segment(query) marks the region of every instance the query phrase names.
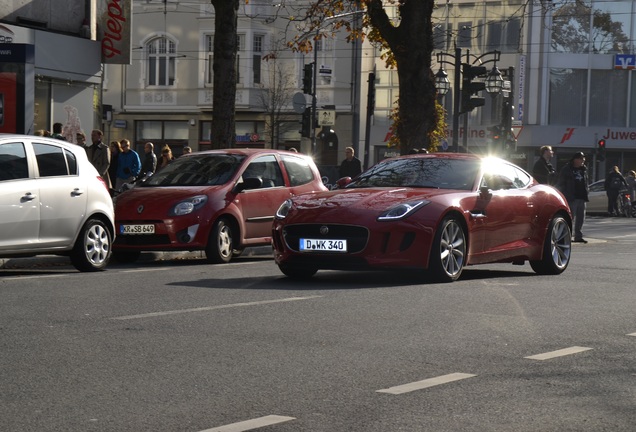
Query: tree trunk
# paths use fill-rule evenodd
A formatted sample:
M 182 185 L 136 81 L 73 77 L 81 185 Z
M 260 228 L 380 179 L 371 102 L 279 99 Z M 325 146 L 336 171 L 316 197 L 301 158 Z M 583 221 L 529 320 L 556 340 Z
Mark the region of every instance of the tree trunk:
M 393 52 L 399 79 L 399 99 L 398 108 L 399 118 L 396 131 L 400 141 L 400 154 L 407 154 L 412 149 L 428 148 L 429 134 L 435 127 L 437 122 L 437 113 L 435 107 L 435 94 L 434 77 L 431 71 L 431 57 L 433 50 L 432 28 L 431 19 L 434 6 L 434 0 L 403 0 L 400 7 L 400 24 L 396 28 L 391 22 L 384 9 L 382 0 L 369 0 L 367 10 L 373 26 L 378 30 Z
M 238 16 L 239 0 L 210 0 L 215 10 L 215 24 L 213 70 L 214 75 L 213 82 L 213 101 L 211 133 L 211 140 L 212 148 L 230 148 L 234 146 L 235 140 L 235 106 L 237 75 L 236 68 Z

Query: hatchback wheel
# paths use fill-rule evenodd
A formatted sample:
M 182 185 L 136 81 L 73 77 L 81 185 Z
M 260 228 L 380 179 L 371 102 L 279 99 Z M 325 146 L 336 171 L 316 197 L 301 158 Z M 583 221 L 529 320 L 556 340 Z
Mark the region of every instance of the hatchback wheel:
M 558 216 L 551 220 L 544 242 L 543 249 L 543 259 L 530 262 L 531 266 L 536 273 L 544 275 L 554 275 L 562 273 L 567 267 L 570 261 L 571 249 L 571 231 L 568 224 L 563 217 Z
M 435 235 L 431 250 L 429 270 L 434 279 L 441 282 L 451 282 L 456 280 L 460 277 L 464 267 L 467 249 L 465 232 L 459 222 L 453 217 L 447 217 L 441 222 Z
M 111 254 L 112 236 L 105 223 L 97 219 L 89 219 L 82 229 L 78 238 L 70 255 L 71 261 L 74 267 L 81 271 L 87 272 L 90 271 L 99 271 L 104 270 L 110 258 Z
M 223 219 L 218 219 L 215 223 L 211 231 L 205 251 L 207 259 L 210 263 L 227 263 L 232 259 L 234 247 L 233 234 L 232 227 Z

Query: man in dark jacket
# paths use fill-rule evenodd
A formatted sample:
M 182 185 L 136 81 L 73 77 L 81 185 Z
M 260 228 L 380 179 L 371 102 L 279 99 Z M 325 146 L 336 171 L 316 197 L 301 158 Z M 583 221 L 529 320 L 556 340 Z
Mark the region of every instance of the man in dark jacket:
M 347 177 L 353 178 L 362 173 L 361 162 L 354 154 L 354 149 L 351 147 L 346 147 L 345 152 L 346 158 L 342 162 L 340 166 L 339 172 L 340 178 Z
M 588 182 L 587 167 L 584 165 L 585 161 L 585 155 L 581 152 L 577 152 L 572 158 L 568 164 L 561 169 L 559 176 L 557 187 L 563 194 L 568 202 L 574 219 L 574 242 L 587 243 L 584 238 L 581 230 L 585 219 L 586 211 L 586 203 L 589 201 L 588 196 Z
M 147 142 L 144 147 L 145 154 L 141 169 L 139 176 L 142 178 L 155 173 L 157 164 L 157 157 L 154 151 L 154 144 L 151 142 Z
M 534 165 L 533 170 L 533 177 L 540 183 L 553 185 L 556 180 L 556 172 L 551 163 L 550 162 L 554 154 L 553 150 L 551 146 L 542 146 L 540 149 L 540 156 Z

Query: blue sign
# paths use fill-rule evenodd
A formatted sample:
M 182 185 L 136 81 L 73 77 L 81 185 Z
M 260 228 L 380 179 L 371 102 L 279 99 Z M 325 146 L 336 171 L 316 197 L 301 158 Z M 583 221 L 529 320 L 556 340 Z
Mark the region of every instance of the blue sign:
M 628 54 L 616 54 L 614 58 L 614 69 L 618 69 L 629 70 L 636 68 L 636 55 Z

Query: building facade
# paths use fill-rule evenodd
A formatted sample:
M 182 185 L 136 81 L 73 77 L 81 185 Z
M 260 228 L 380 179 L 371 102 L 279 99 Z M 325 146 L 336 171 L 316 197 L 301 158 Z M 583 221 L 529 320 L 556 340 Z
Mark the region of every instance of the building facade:
M 289 33 L 288 21 L 280 17 L 286 13 L 269 1 L 253 0 L 246 4 L 240 2 L 238 33 L 236 112 L 236 147 L 295 148 L 306 153 L 312 153 L 321 165 L 336 165 L 344 156 L 344 146 L 353 144 L 354 93 L 352 47 L 346 43 L 344 34 L 334 37 L 330 35 L 317 43 L 316 51 L 306 54 L 292 52 L 286 44 L 294 35 Z M 131 62 L 123 65 L 106 65 L 103 84 L 104 101 L 110 114 L 105 130 L 108 139 L 130 138 L 137 150 L 142 150 L 145 142 L 152 141 L 157 151 L 167 144 L 177 156 L 187 144 L 196 151 L 212 148 L 210 140 L 213 88 L 214 9 L 209 1 L 170 1 L 134 0 L 133 5 L 133 22 L 131 38 Z M 335 132 L 337 139 L 323 142 L 322 128 L 316 128 L 308 139 L 300 136 L 301 113 L 312 104 L 312 95 L 302 95 L 302 82 L 304 66 L 315 61 L 317 65 L 315 91 L 317 112 L 329 111 L 334 122 L 326 127 Z
M 454 53 L 457 48 L 462 49 L 463 62 L 474 63 L 475 58 L 495 50 L 501 53 L 497 67 L 503 71 L 513 68 L 512 89 L 514 110 L 513 133 L 517 139 L 517 149 L 509 156 L 521 166 L 530 169 L 538 156 L 538 147 L 550 144 L 556 150 L 555 163 L 559 167 L 566 163 L 575 151 L 584 151 L 594 179 L 603 178 L 608 170 L 616 164 L 624 172 L 636 167 L 636 84 L 633 72 L 636 62 L 634 43 L 636 1 L 587 1 L 523 2 L 515 0 L 491 2 L 474 2 L 459 0 L 439 7 L 435 13 L 435 53 Z M 469 151 L 484 151 L 488 150 L 489 126 L 501 122 L 497 99 L 486 95 L 486 105 L 468 114 L 468 129 L 460 128 L 462 139 L 467 135 Z M 596 151 L 600 139 L 606 142 L 606 158 L 599 157 Z M 452 112 L 452 91 L 443 100 L 448 113 Z M 434 72 L 443 66 L 452 81 L 454 67 L 438 63 Z M 486 54 L 481 61 L 493 57 Z M 490 69 L 493 63 L 483 64 Z
M 95 11 L 87 0 L 61 0 L 53 7 L 49 1 L 17 1 L 0 4 L 0 132 L 33 134 L 40 130 L 51 130 L 54 123 L 63 123 L 63 133 L 69 141 L 75 141 L 75 133 L 101 126 L 100 109 L 101 61 L 100 44 L 91 36 L 90 27 L 95 25 Z

